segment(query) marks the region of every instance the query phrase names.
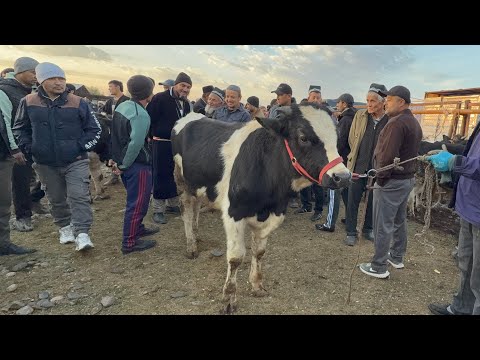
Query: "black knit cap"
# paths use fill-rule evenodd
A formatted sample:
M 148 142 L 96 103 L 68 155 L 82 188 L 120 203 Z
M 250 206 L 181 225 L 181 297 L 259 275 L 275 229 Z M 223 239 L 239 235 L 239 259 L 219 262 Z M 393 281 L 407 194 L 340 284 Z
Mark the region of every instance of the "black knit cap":
M 251 96 L 247 99 L 247 103 L 257 108 L 259 108 L 259 98 L 255 96 Z
M 211 85 L 206 86 L 202 87 L 203 94 L 210 93 L 213 91 L 214 87 Z
M 146 99 L 153 93 L 153 89 L 154 85 L 151 78 L 141 75 L 133 75 L 127 82 L 127 88 L 133 100 L 137 100 L 138 101 Z
M 177 77 L 175 81 L 175 85 L 176 85 L 183 82 L 192 85 L 192 83 L 191 79 L 186 73 L 182 72 L 180 72 Z
M 66 86 L 67 91 L 70 93 L 74 93 L 76 89 L 74 85 L 70 83 L 67 83 Z

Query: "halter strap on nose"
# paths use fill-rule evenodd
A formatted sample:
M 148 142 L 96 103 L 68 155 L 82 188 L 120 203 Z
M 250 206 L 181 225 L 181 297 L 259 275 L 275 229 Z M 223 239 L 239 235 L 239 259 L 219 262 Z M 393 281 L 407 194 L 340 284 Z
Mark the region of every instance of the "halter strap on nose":
M 321 185 L 322 180 L 323 176 L 328 170 L 332 168 L 336 165 L 343 162 L 342 157 L 338 157 L 327 164 L 321 171 L 319 175 L 319 180 L 315 179 L 299 164 L 297 160 L 294 156 L 292 152 L 288 143 L 287 139 L 284 139 L 285 146 L 291 161 L 292 165 L 298 173 L 306 177 L 313 182 Z

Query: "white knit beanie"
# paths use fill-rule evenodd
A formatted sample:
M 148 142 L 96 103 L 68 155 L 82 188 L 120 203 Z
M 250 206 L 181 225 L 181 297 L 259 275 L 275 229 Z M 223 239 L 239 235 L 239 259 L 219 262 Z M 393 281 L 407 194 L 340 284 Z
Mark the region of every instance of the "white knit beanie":
M 46 80 L 52 78 L 58 77 L 66 79 L 65 74 L 65 73 L 59 66 L 52 63 L 47 62 L 43 62 L 43 63 L 38 64 L 35 69 L 36 73 L 36 77 L 39 83 L 41 84 Z

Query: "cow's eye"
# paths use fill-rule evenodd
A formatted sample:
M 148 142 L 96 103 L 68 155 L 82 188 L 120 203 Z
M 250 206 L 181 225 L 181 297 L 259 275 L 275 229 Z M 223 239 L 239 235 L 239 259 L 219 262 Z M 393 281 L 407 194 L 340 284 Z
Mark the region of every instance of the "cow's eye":
M 308 140 L 306 136 L 304 135 L 300 135 L 300 140 L 302 143 L 306 143 Z

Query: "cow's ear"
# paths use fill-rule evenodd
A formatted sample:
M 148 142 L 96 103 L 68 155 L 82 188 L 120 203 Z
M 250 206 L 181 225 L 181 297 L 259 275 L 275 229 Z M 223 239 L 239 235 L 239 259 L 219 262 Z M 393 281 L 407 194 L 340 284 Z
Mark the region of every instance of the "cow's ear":
M 288 137 L 288 115 L 290 115 L 292 111 L 289 106 L 285 106 L 277 109 L 278 115 L 274 118 L 263 118 L 255 117 L 256 120 L 265 128 L 273 131 L 284 137 Z

